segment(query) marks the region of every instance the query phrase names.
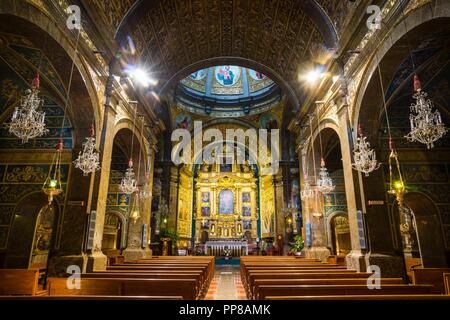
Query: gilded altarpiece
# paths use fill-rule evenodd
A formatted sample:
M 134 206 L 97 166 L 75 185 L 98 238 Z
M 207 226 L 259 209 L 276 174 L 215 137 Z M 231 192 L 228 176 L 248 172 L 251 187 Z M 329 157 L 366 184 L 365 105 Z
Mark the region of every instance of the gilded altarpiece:
M 260 211 L 261 221 L 261 234 L 262 238 L 271 237 L 274 235 L 274 229 L 275 225 L 274 221 L 275 217 L 275 197 L 273 183 L 273 177 L 270 175 L 261 177 L 261 207 Z
M 186 168 L 183 168 L 180 173 L 179 191 L 178 204 L 178 214 L 177 227 L 178 235 L 183 238 L 190 238 L 192 229 L 192 206 L 193 192 L 192 173 L 188 172 Z
M 214 240 L 238 239 L 244 236 L 254 239 L 258 238 L 258 198 L 257 181 L 251 168 L 247 165 L 239 165 L 234 163 L 229 170 L 224 171 L 225 167 L 218 165 L 203 165 L 200 170 L 196 179 L 196 207 L 196 229 L 195 240 L 201 239 L 201 234 L 206 230 L 209 239 Z M 232 201 L 232 204 L 225 202 Z

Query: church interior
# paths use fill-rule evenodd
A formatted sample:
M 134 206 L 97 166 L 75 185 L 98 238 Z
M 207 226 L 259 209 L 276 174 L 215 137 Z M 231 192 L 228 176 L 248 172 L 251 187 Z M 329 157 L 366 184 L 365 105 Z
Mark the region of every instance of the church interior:
M 0 299 L 75 299 L 106 298 L 162 300 L 340 300 L 359 299 L 404 300 L 450 300 L 450 0 L 104 0 L 0 0 Z

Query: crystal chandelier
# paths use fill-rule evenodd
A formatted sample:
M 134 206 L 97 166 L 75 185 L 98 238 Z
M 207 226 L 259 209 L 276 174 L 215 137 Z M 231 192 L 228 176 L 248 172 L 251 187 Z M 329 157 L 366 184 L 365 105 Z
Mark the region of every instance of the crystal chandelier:
M 438 140 L 444 136 L 447 130 L 442 122 L 441 116 L 438 110 L 433 111 L 434 109 L 434 105 L 431 99 L 427 99 L 428 94 L 422 90 L 421 83 L 417 75 L 414 75 L 414 93 L 413 98 L 417 101 L 410 106 L 411 115 L 410 113 L 410 122 L 411 130 L 406 137 L 410 142 L 417 141 L 421 143 L 426 144 L 428 149 L 433 148 L 434 146 L 434 142 Z
M 49 170 L 48 175 L 43 185 L 42 190 L 48 197 L 48 203 L 51 204 L 53 200 L 54 196 L 60 195 L 63 191 L 61 181 L 61 156 L 63 148 L 63 142 L 61 138 L 56 147 L 56 152 L 53 158 L 52 163 Z
M 39 96 L 40 79 L 38 73 L 32 81 L 32 88 L 27 90 L 25 95 L 21 100 L 20 106 L 15 108 L 11 121 L 8 125 L 9 127 L 9 132 L 13 134 L 22 140 L 22 143 L 26 143 L 31 139 L 42 136 L 49 131 L 45 127 L 45 113 L 37 110 L 43 105 L 43 100 Z
M 152 193 L 150 188 L 149 179 L 150 178 L 148 172 L 146 175 L 146 181 L 144 185 L 139 189 L 139 197 L 143 199 L 147 199 L 151 197 Z
M 301 197 L 302 200 L 311 199 L 314 195 L 314 191 L 313 187 L 309 183 L 307 174 L 305 174 L 304 177 L 304 184 L 303 188 L 300 193 Z
M 363 128 L 361 124 L 358 127 L 358 137 L 357 137 L 353 152 L 354 156 L 354 162 L 351 166 L 356 170 L 365 173 L 366 178 L 369 174 L 369 173 L 379 168 L 381 164 L 376 159 L 376 155 L 374 150 L 370 148 L 370 143 L 365 140 L 368 138 L 363 135 Z
M 92 126 L 90 130 L 90 137 L 87 137 L 85 142 L 83 144 L 83 151 L 80 151 L 78 158 L 74 162 L 75 167 L 83 171 L 83 175 L 86 176 L 90 173 L 92 173 L 100 169 L 99 153 L 95 149 L 95 136 L 94 127 Z
M 133 163 L 132 159 L 130 159 L 128 165 L 128 167 L 126 171 L 124 176 L 121 181 L 120 187 L 119 187 L 122 192 L 126 194 L 131 194 L 137 191 L 138 190 L 137 183 L 133 169 Z
M 325 162 L 323 158 L 321 160 L 321 167 L 319 173 L 319 178 L 317 181 L 317 190 L 324 194 L 326 194 L 332 192 L 335 188 L 335 187 L 331 178 L 329 175 L 327 168 L 325 166 Z

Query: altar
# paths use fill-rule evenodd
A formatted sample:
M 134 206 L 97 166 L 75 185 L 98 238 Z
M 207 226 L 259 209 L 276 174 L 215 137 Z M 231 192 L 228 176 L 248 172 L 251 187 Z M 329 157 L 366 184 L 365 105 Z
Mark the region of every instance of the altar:
M 248 245 L 246 241 L 242 241 L 238 240 L 235 241 L 231 240 L 225 241 L 207 241 L 205 244 L 205 251 L 207 255 L 216 256 L 225 256 L 227 249 L 230 250 L 230 255 L 234 257 L 240 257 L 238 256 L 248 255 Z

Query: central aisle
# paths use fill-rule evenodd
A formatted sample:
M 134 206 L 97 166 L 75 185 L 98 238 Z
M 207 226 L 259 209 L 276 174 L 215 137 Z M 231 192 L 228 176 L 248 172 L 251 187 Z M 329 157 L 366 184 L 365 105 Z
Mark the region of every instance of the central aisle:
M 205 300 L 246 300 L 246 295 L 241 281 L 240 274 L 240 270 L 238 265 L 220 265 L 215 267 L 215 274 L 205 298 Z

